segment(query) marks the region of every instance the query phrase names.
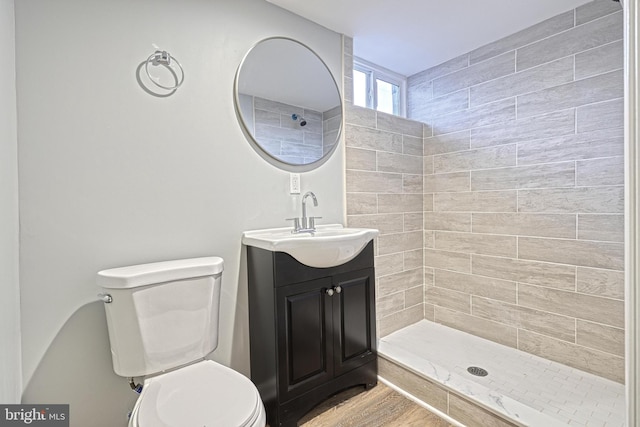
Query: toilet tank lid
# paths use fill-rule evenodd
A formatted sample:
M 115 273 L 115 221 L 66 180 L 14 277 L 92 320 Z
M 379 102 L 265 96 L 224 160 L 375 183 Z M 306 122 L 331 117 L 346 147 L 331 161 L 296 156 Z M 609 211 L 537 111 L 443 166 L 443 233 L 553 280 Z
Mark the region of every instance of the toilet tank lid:
M 223 269 L 223 258 L 213 256 L 211 257 L 205 257 L 150 263 L 110 269 L 98 272 L 97 283 L 100 287 L 111 289 L 119 289 L 130 288 L 171 281 L 198 277 L 218 275 L 222 273 Z

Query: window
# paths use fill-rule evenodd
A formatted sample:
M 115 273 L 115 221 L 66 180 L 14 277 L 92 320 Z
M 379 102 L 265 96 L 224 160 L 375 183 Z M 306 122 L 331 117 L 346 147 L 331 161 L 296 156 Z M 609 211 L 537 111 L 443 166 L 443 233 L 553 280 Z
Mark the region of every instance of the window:
M 382 112 L 401 116 L 405 116 L 405 104 L 406 78 L 403 76 L 358 58 L 354 58 L 353 85 L 354 83 L 354 104 L 360 106 L 375 109 Z

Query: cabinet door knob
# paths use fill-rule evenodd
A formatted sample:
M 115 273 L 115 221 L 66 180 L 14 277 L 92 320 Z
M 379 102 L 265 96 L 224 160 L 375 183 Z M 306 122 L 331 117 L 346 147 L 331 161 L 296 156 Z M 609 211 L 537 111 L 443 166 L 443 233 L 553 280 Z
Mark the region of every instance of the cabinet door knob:
M 334 288 L 336 293 L 338 293 L 338 294 L 342 292 L 342 290 L 341 286 L 337 286 Z
M 326 293 L 329 296 L 333 296 L 334 292 L 334 290 L 332 289 L 328 289 L 327 288 Z

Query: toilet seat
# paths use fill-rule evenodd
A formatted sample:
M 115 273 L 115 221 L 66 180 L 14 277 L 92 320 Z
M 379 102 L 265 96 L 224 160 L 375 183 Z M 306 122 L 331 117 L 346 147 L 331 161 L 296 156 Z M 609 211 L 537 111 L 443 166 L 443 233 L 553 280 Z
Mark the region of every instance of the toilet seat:
M 265 411 L 259 394 L 255 386 L 248 378 L 229 368 L 209 360 L 205 360 L 146 380 L 141 394 L 136 403 L 130 418 L 129 427 L 264 427 L 266 423 Z

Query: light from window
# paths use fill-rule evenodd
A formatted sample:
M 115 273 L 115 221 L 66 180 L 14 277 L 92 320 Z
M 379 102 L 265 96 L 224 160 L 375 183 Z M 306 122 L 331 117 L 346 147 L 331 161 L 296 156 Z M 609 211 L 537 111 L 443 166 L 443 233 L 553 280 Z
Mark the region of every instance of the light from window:
M 380 67 L 358 58 L 354 58 L 353 85 L 354 83 L 354 105 L 365 107 L 391 114 L 404 116 L 405 112 L 405 108 L 404 104 L 406 87 L 406 78 L 398 74 Z
M 367 82 L 368 78 L 367 73 L 359 70 L 354 70 L 353 76 L 354 82 L 354 104 L 358 106 L 365 107 L 369 107 L 368 100 L 368 95 L 369 91 Z
M 377 95 L 377 104 L 376 109 L 386 113 L 398 115 L 399 113 L 399 88 L 398 86 L 380 79 L 376 79 Z

